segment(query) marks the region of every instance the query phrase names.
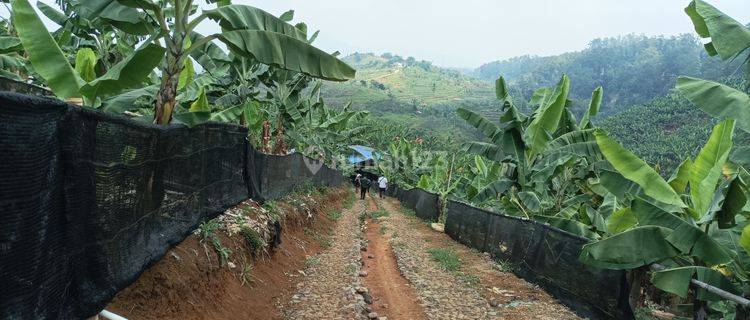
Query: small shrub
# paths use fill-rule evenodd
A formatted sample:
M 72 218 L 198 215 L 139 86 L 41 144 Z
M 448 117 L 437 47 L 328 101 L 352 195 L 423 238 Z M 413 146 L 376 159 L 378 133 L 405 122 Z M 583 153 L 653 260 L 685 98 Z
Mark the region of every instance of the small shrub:
M 220 266 L 225 266 L 232 252 L 232 250 L 228 248 L 222 246 L 218 238 L 213 242 L 214 246 L 214 250 L 215 249 L 220 260 Z
M 506 260 L 500 260 L 494 265 L 496 269 L 502 272 L 515 273 L 513 272 L 517 271 L 517 266 L 511 262 Z
M 272 201 L 267 201 L 269 202 L 264 203 L 262 207 L 267 210 L 271 216 L 274 220 L 281 220 L 280 218 L 281 212 L 276 202 Z
M 218 220 L 213 219 L 215 220 L 209 220 L 204 222 L 199 225 L 199 234 L 202 240 L 203 241 L 211 238 L 215 235 L 212 234 L 218 229 L 219 229 L 220 225 L 218 221 Z
M 440 248 L 431 248 L 426 251 L 431 256 L 432 260 L 438 262 L 441 267 L 442 268 L 447 271 L 454 272 L 460 270 L 460 261 L 458 257 L 454 251 L 450 249 Z
M 382 226 L 381 226 L 380 230 L 380 234 L 385 235 L 387 231 L 387 227 L 384 225 Z
M 340 219 L 342 215 L 341 211 L 336 210 L 332 210 L 327 213 L 328 218 L 333 221 L 336 221 Z
M 240 231 L 241 235 L 243 236 L 250 247 L 253 255 L 257 254 L 266 244 L 260 233 L 247 226 L 243 226 Z
M 345 271 L 345 273 L 352 275 L 356 273 L 356 269 L 355 265 L 351 264 L 347 264 L 344 271 Z
M 305 266 L 308 267 L 312 266 L 318 263 L 319 262 L 317 258 L 315 257 L 307 257 L 305 260 Z

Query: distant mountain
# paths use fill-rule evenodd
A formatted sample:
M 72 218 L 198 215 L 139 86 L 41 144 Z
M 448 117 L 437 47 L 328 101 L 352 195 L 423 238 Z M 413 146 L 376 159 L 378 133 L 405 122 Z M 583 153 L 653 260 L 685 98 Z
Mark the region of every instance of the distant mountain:
M 491 82 L 477 79 L 462 74 L 458 71 L 435 66 L 427 61 L 420 61 L 410 57 L 406 58 L 388 53 L 380 55 L 369 53 L 354 53 L 342 59 L 357 70 L 356 79 L 343 83 L 326 83 L 321 92 L 325 100 L 339 106 L 351 100 L 356 107 L 363 107 L 371 110 L 405 112 L 417 112 L 440 105 L 453 105 L 494 98 L 494 90 Z
M 680 75 L 698 76 L 709 79 L 718 79 L 735 71 L 736 67 L 708 57 L 698 39 L 690 34 L 670 37 L 648 37 L 641 35 L 630 35 L 619 37 L 592 40 L 585 50 L 547 57 L 523 56 L 484 64 L 474 71 L 474 76 L 491 81 L 501 75 L 505 77 L 510 86 L 519 90 L 526 99 L 539 87 L 554 85 L 564 72 L 571 78 L 571 98 L 579 100 L 589 99 L 593 89 L 601 85 L 604 89 L 603 114 L 611 114 L 645 102 L 655 97 L 665 95 L 674 86 L 676 77 Z

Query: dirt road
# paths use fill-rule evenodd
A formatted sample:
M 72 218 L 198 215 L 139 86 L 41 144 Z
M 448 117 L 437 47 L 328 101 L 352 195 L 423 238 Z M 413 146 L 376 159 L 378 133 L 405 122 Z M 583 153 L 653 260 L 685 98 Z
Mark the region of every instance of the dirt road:
M 364 201 L 358 200 L 352 209 L 345 211 L 337 226 L 332 249 L 316 257 L 317 263 L 304 272 L 309 275 L 300 287 L 300 295 L 296 295 L 288 305 L 287 319 L 546 319 L 580 319 L 574 313 L 557 302 L 540 288 L 517 277 L 512 273 L 514 266 L 507 264 L 498 264 L 485 255 L 458 244 L 443 233 L 436 232 L 393 199 L 378 199 L 370 197 Z

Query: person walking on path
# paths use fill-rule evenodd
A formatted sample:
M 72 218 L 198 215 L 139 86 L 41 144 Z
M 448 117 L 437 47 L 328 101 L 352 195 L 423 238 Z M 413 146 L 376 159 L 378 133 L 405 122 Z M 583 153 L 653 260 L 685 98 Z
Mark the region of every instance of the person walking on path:
M 384 176 L 380 176 L 378 180 L 379 193 L 379 197 L 384 199 L 384 195 L 388 186 L 388 179 Z
M 355 193 L 360 187 L 362 175 L 359 173 L 357 173 L 355 178 L 354 179 Z
M 368 178 L 363 176 L 363 177 L 360 178 L 360 196 L 363 201 L 368 191 L 371 186 L 371 182 Z

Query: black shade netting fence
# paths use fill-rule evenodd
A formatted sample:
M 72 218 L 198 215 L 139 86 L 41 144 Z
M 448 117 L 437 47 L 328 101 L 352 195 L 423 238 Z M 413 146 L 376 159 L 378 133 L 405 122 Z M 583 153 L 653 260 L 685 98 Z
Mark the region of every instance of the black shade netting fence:
M 306 174 L 310 160 L 298 155 L 272 157 L 256 153 L 247 143 L 247 130 L 240 126 L 210 123 L 191 128 L 180 125 L 159 126 L 68 105 L 57 100 L 0 92 L 0 216 L 0 319 L 69 319 L 84 318 L 98 313 L 117 292 L 136 280 L 142 271 L 161 258 L 169 247 L 181 241 L 203 221 L 252 196 L 257 199 L 276 198 L 305 183 L 332 186 L 341 184 L 341 174 L 324 166 L 314 173 Z
M 408 208 L 414 210 L 416 216 L 426 221 L 430 221 L 437 222 L 440 216 L 440 208 L 439 195 L 417 188 L 415 188 L 408 190 L 398 190 L 398 197 L 402 204 Z
M 589 240 L 571 234 L 538 222 L 500 214 L 476 208 L 460 202 L 448 201 L 445 232 L 451 237 L 461 243 L 481 251 L 488 252 L 496 261 L 509 262 L 517 266 L 516 272 L 522 277 L 539 284 L 554 296 L 583 316 L 594 318 L 618 319 L 631 317 L 630 310 L 627 304 L 627 292 L 628 288 L 624 272 L 598 269 L 586 265 L 578 261 L 581 249 Z
M 284 156 L 268 155 L 249 148 L 247 168 L 251 190 L 251 195 L 254 199 L 267 200 L 276 199 L 295 190 L 306 184 L 310 184 L 318 186 L 337 186 L 343 184 L 344 176 L 338 171 L 325 166 L 323 162 L 306 157 L 298 153 Z

